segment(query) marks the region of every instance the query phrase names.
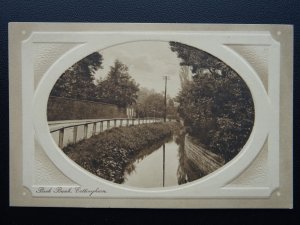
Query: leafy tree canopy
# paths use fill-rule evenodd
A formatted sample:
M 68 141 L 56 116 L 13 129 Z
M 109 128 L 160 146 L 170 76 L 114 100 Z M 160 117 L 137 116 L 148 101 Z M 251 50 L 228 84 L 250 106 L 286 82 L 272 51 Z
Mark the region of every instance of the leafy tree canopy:
M 102 64 L 103 58 L 101 54 L 97 52 L 94 52 L 76 63 L 64 72 L 55 84 L 50 94 L 52 96 L 65 97 L 83 100 L 94 100 L 96 96 L 95 94 L 96 88 L 94 81 L 94 74 L 96 70 L 100 69 Z
M 249 89 L 245 83 L 238 74 L 223 62 L 208 53 L 187 45 L 176 42 L 170 42 L 170 48 L 182 60 L 181 64 L 183 68 L 180 74 L 182 83 L 182 89 L 175 100 L 179 103 L 178 109 L 178 113 L 183 120 L 189 134 L 195 137 L 209 149 L 222 155 L 228 161 L 234 157 L 241 149 L 247 141 L 252 129 L 254 121 L 254 103 Z M 193 75 L 190 81 L 187 78 L 186 68 L 190 68 Z
M 136 106 L 136 110 L 139 117 L 144 117 L 148 116 L 153 117 L 159 117 L 163 118 L 165 113 L 165 102 L 164 93 L 157 93 L 154 89 L 150 90 L 144 87 L 141 87 L 138 93 L 138 97 Z M 176 108 L 175 106 L 174 101 L 168 94 L 167 96 L 167 117 L 170 118 L 176 118 Z
M 111 66 L 110 70 L 106 78 L 103 80 L 98 81 L 97 88 L 97 97 L 109 103 L 118 105 L 120 107 L 126 107 L 135 103 L 137 99 L 137 93 L 139 90 L 139 86 L 131 76 L 129 75 L 127 66 L 118 60 L 116 60 L 113 66 Z

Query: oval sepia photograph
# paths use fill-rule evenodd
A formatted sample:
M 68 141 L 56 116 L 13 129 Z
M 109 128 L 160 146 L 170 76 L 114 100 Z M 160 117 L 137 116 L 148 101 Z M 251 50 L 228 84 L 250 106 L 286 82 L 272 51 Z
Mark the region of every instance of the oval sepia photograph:
M 255 115 L 253 99 L 250 90 L 239 74 L 221 60 L 207 52 L 186 44 L 172 41 L 137 41 L 117 45 L 94 52 L 74 64 L 61 75 L 51 90 L 47 105 L 47 116 L 49 128 L 52 137 L 63 153 L 85 170 L 103 179 L 122 185 L 143 188 L 160 188 L 181 185 L 198 180 L 222 167 L 240 153 L 249 138 L 254 124 Z

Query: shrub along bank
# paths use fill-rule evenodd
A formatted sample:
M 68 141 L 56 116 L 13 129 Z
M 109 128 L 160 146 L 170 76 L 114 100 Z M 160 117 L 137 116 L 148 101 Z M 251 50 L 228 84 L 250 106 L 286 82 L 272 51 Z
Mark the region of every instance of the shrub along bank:
M 126 127 L 113 128 L 90 138 L 79 142 L 75 144 L 71 144 L 65 147 L 63 150 L 71 159 L 84 168 L 94 174 L 105 179 L 118 183 L 124 183 L 124 175 L 126 167 L 135 160 L 136 156 L 143 150 L 150 147 L 156 143 L 172 136 L 174 130 L 179 127 L 179 123 L 173 122 L 169 122 L 167 123 L 163 123 L 143 124 L 134 126 Z

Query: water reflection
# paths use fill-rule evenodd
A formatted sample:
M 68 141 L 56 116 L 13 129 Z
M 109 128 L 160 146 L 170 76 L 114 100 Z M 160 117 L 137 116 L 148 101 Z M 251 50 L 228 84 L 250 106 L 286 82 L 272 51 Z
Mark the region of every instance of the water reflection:
M 165 185 L 165 144 L 163 144 L 163 188 Z
M 196 165 L 193 161 L 189 159 L 185 151 L 185 137 L 186 133 L 182 130 L 179 135 L 176 138 L 176 142 L 178 145 L 178 153 L 179 165 L 177 170 L 178 184 L 184 184 L 198 179 L 206 175 L 206 173 L 200 169 L 200 167 Z
M 154 187 L 173 186 L 178 184 L 176 171 L 177 171 L 179 161 L 178 158 L 178 147 L 173 138 L 170 138 L 163 143 L 160 143 L 159 147 L 153 150 L 144 151 L 145 155 L 140 155 L 140 157 L 130 165 L 128 167 L 126 171 L 124 184 L 131 186 L 140 187 Z
M 142 150 L 132 161 L 126 168 L 124 176 L 124 184 L 131 186 L 140 187 L 152 187 L 163 186 L 163 170 L 164 172 L 163 165 L 163 150 L 164 146 L 168 145 L 172 145 L 173 140 L 172 137 L 167 137 L 161 141 L 156 143 L 149 147 Z
M 168 138 L 140 152 L 137 156 L 127 167 L 124 176 L 124 184 L 131 186 L 147 188 L 156 187 L 166 187 L 179 185 L 196 180 L 206 175 L 196 164 L 187 157 L 184 147 L 185 136 L 185 132 L 181 131 L 176 133 L 170 138 Z

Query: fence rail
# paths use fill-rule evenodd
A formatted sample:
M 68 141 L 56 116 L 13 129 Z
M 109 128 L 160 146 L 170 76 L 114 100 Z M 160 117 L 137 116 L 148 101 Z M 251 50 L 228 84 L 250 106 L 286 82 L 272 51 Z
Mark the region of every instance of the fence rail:
M 103 119 L 94 121 L 90 121 L 82 123 L 77 123 L 75 124 L 62 126 L 58 128 L 50 128 L 50 133 L 53 135 L 58 132 L 58 140 L 56 141 L 59 147 L 62 148 L 67 144 L 72 143 L 76 143 L 80 140 L 88 138 L 89 136 L 93 136 L 106 130 L 115 127 L 119 127 L 126 126 L 143 124 L 147 123 L 162 122 L 163 118 L 146 117 L 148 118 L 123 118 Z M 83 126 L 83 131 L 80 136 L 79 127 Z M 89 133 L 89 125 L 93 125 L 92 126 Z M 65 136 L 69 136 L 67 143 Z M 98 124 L 99 124 L 99 128 L 97 129 Z

